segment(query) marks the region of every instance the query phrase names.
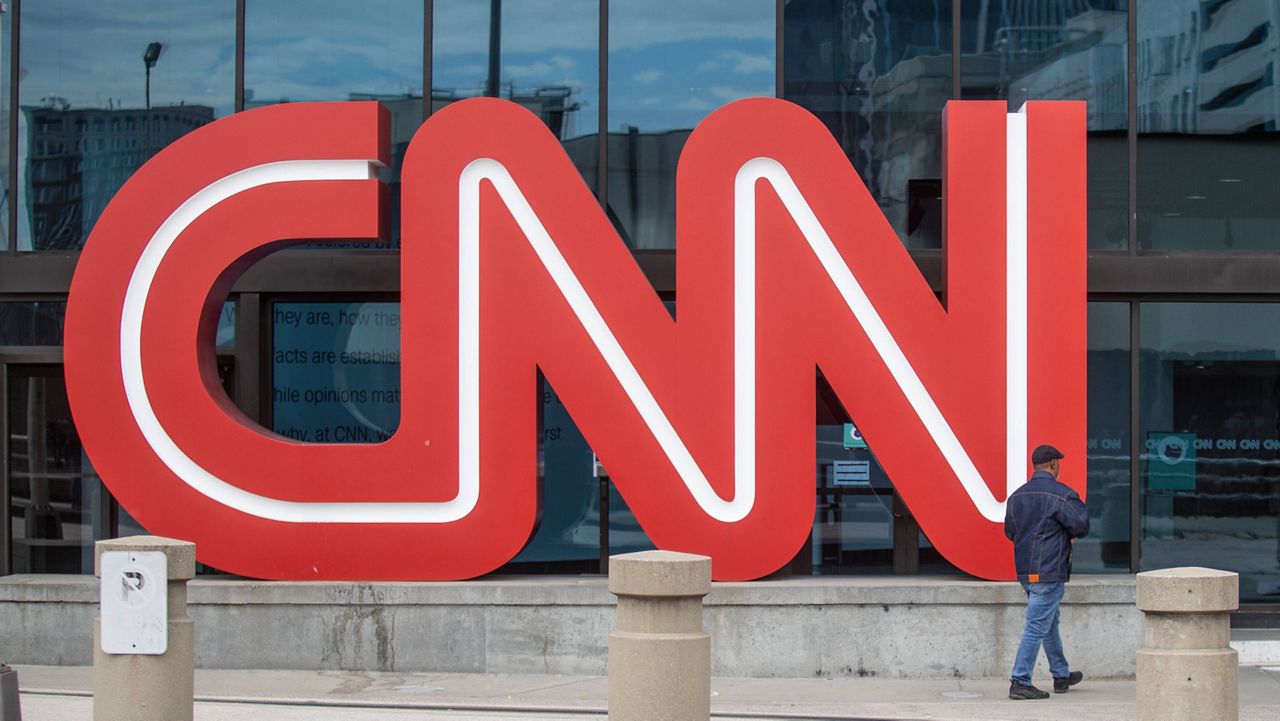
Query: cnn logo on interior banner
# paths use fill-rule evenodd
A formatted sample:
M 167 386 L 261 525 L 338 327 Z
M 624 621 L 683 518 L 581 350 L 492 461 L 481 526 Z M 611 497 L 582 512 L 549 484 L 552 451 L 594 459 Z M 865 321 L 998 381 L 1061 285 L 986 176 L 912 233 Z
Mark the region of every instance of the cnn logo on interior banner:
M 1004 498 L 1027 478 L 1030 445 L 1050 441 L 1072 458 L 1085 458 L 1086 240 L 1085 114 L 1083 102 L 1031 102 L 1014 114 L 1000 101 L 951 101 L 944 112 L 945 296 L 935 295 L 827 129 L 807 111 L 780 99 L 746 99 L 716 110 L 689 136 L 677 172 L 677 318 L 670 316 L 556 139 L 536 116 L 507 101 L 474 98 L 451 105 L 426 121 L 408 147 L 402 174 L 401 267 L 401 423 L 392 437 L 377 444 L 300 443 L 262 428 L 235 408 L 217 382 L 213 338 L 219 310 L 237 277 L 263 255 L 290 244 L 387 238 L 387 191 L 376 172 L 389 160 L 388 113 L 375 103 L 291 104 L 239 113 L 192 132 L 155 156 L 124 185 L 98 221 L 76 268 L 66 322 L 66 371 L 74 417 L 92 462 L 122 505 L 151 532 L 195 541 L 201 561 L 233 573 L 275 579 L 463 579 L 487 573 L 513 558 L 530 538 L 538 518 L 537 373 L 550 381 L 652 541 L 660 548 L 709 555 L 716 580 L 762 578 L 788 563 L 809 539 L 815 511 L 815 367 L 836 392 L 932 544 L 957 567 L 980 578 L 1014 579 L 1012 551 L 1002 532 Z M 1063 479 L 1084 496 L 1084 463 L 1076 463 Z

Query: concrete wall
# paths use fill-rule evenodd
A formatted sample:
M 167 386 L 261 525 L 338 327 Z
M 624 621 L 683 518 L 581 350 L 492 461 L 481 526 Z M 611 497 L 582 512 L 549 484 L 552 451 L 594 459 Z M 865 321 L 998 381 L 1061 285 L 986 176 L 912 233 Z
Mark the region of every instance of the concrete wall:
M 601 577 L 500 578 L 454 583 L 288 583 L 200 578 L 189 586 L 190 614 L 196 622 L 197 666 L 208 668 L 336 669 L 572 674 L 604 674 L 608 633 L 614 627 L 614 601 Z M 899 577 L 823 577 L 715 584 L 705 603 L 704 622 L 712 637 L 715 676 L 778 677 L 1007 678 L 1021 628 L 1025 597 L 1018 585 L 953 578 Z M 88 665 L 91 661 L 91 630 L 99 593 L 93 577 L 20 575 L 0 578 L 0 657 L 17 664 Z M 1142 615 L 1136 609 L 1133 576 L 1085 576 L 1070 582 L 1062 610 L 1064 644 L 1073 666 L 1096 678 L 1133 676 L 1136 652 L 1142 641 Z

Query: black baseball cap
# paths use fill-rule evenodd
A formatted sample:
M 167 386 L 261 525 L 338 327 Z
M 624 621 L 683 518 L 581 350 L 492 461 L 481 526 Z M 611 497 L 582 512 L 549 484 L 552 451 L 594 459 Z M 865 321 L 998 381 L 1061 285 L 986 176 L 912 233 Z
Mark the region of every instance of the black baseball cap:
M 1050 462 L 1051 460 L 1064 458 L 1064 455 L 1054 447 L 1050 445 L 1040 445 L 1032 451 L 1031 459 L 1032 465 L 1040 465 Z

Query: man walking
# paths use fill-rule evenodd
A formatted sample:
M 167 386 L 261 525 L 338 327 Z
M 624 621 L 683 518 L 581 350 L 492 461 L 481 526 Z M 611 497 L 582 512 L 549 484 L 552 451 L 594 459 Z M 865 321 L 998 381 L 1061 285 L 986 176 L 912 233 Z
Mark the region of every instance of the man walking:
M 1035 470 L 1028 482 L 1009 496 L 1006 506 L 1005 534 L 1014 544 L 1016 572 L 1028 599 L 1025 625 L 1011 676 L 1010 698 L 1016 700 L 1043 699 L 1050 695 L 1032 685 L 1031 677 L 1042 644 L 1055 682 L 1054 693 L 1064 693 L 1083 679 L 1080 671 L 1070 671 L 1059 633 L 1059 604 L 1070 576 L 1072 542 L 1089 532 L 1089 519 L 1084 502 L 1074 490 L 1057 480 L 1063 454 L 1050 445 L 1041 445 L 1032 452 L 1031 461 Z

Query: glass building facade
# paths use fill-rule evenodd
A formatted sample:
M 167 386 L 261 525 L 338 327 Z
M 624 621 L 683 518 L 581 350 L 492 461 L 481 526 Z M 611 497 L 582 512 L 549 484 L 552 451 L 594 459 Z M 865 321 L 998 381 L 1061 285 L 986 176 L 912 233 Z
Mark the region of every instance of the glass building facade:
M 0 179 L 0 506 L 0 573 L 90 573 L 93 540 L 142 531 L 99 480 L 68 412 L 61 351 L 66 298 L 78 252 L 113 193 L 147 159 L 182 135 L 224 116 L 267 104 L 319 100 L 378 100 L 392 115 L 391 244 L 303 247 L 272 254 L 243 276 L 223 308 L 216 360 L 225 391 L 246 414 L 277 433 L 304 441 L 366 443 L 387 438 L 399 424 L 398 177 L 404 150 L 420 123 L 448 104 L 474 95 L 508 98 L 537 114 L 557 137 L 671 312 L 675 313 L 675 169 L 684 140 L 710 110 L 742 97 L 777 96 L 806 107 L 828 127 L 934 289 L 942 293 L 941 110 L 949 99 L 1088 100 L 1089 189 L 1088 498 L 1094 532 L 1076 546 L 1076 572 L 1126 573 L 1188 563 L 1239 571 L 1243 602 L 1280 609 L 1280 178 L 1280 0 L 927 0 L 919 2 L 812 0 L 201 0 L 12 0 L 0 17 Z M 810 541 L 783 574 L 955 573 L 931 544 L 819 375 L 813 486 L 818 504 Z M 551 385 L 543 382 L 539 457 L 545 509 L 537 532 L 508 572 L 596 573 L 610 554 L 650 545 Z M 297 359 L 330 350 L 341 362 L 313 366 Z

